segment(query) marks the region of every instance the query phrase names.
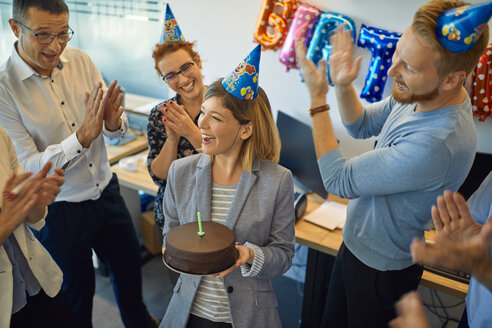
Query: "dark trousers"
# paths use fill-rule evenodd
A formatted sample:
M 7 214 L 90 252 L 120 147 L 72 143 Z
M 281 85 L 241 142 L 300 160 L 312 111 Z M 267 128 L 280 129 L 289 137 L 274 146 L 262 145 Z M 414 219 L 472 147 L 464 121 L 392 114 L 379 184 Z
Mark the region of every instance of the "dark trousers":
M 45 294 L 42 288 L 37 295 L 27 297 L 27 304 L 19 311 L 12 315 L 11 319 L 10 328 L 43 327 L 58 328 L 75 327 L 79 327 L 73 317 L 68 306 L 66 296 L 61 292 L 53 298 L 51 298 Z
M 461 319 L 457 328 L 469 328 L 468 321 L 466 305 L 463 313 Z
M 186 328 L 232 328 L 232 326 L 230 323 L 216 322 L 215 322 L 190 314 L 188 322 Z
M 89 200 L 78 203 L 72 202 L 56 202 L 49 206 L 45 227 L 37 233 L 37 237 L 52 256 L 64 273 L 64 280 L 62 288 L 66 294 L 71 308 L 77 319 L 85 327 L 92 327 L 92 312 L 93 298 L 95 291 L 95 280 L 91 249 L 93 249 L 101 260 L 107 264 L 115 295 L 123 322 L 126 327 L 144 328 L 153 326 L 142 298 L 141 261 L 139 245 L 130 215 L 119 190 L 119 185 L 115 174 L 98 200 Z
M 356 258 L 346 247 L 343 242 L 334 265 L 328 288 L 328 292 L 322 319 L 322 327 L 387 327 L 388 322 L 396 316 L 394 305 L 404 294 L 417 288 L 424 268 L 415 264 L 402 270 L 388 271 L 380 271 L 367 266 Z

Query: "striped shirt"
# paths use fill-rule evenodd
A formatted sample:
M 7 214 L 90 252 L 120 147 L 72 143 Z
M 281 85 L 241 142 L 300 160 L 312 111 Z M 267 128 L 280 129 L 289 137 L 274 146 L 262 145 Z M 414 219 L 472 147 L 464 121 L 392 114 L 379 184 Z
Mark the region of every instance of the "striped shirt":
M 213 278 L 210 276 L 203 276 L 194 299 L 191 310 L 191 314 L 201 317 L 214 322 L 222 322 L 231 323 L 229 302 L 223 278 L 219 277 Z M 226 219 L 237 187 L 237 185 L 225 186 L 213 183 L 212 192 L 211 220 L 218 223 L 225 224 Z M 259 274 L 264 262 L 264 254 L 261 248 L 256 245 L 246 242 L 244 245 L 252 249 L 255 255 L 252 265 L 246 264 L 241 266 L 241 273 L 243 277 L 253 277 Z
M 201 281 L 194 299 L 191 310 L 191 314 L 216 322 L 225 322 L 230 323 L 231 321 L 228 298 L 224 283 L 221 277 L 212 278 L 211 276 L 204 276 Z M 214 183 L 212 187 L 212 196 L 211 221 L 224 224 L 236 189 L 237 185 L 226 186 L 218 185 Z

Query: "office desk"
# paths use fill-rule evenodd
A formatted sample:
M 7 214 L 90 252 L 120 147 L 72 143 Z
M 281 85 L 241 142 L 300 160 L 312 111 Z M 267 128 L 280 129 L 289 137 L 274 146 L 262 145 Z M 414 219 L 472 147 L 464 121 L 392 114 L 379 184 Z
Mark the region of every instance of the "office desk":
M 342 231 L 338 229 L 331 231 L 306 221 L 301 218 L 296 224 L 296 242 L 300 244 L 305 245 L 312 249 L 334 256 L 336 256 L 343 240 L 342 235 Z M 426 271 L 424 271 L 421 281 L 422 285 L 454 296 L 460 298 L 464 299 L 468 291 L 468 284 L 463 283 Z M 308 198 L 307 214 L 314 210 L 323 202 L 322 198 L 316 195 L 310 195 Z M 330 200 L 347 204 L 348 200 L 332 195 L 328 195 Z M 435 235 L 435 230 L 426 232 L 426 240 L 432 240 Z
M 145 159 L 139 159 L 137 169 L 134 173 L 120 168 L 118 164 L 115 164 L 110 167 L 112 171 L 117 174 L 120 185 L 132 189 L 137 190 L 141 190 L 148 194 L 155 196 L 157 194 L 158 188 L 151 178 L 147 169 L 146 163 L 147 151 L 138 153 Z
M 123 145 L 119 146 L 115 146 L 106 144 L 106 149 L 108 157 L 109 164 L 111 165 L 117 162 L 121 159 L 128 156 L 132 155 L 147 149 L 147 138 L 146 134 L 142 134 L 144 135 L 139 136 L 135 139 Z

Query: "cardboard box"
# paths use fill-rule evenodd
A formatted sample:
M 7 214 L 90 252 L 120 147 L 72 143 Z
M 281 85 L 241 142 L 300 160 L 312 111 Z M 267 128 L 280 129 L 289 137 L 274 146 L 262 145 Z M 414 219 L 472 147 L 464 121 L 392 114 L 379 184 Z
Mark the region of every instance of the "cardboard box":
M 153 255 L 160 254 L 162 249 L 162 243 L 163 239 L 162 232 L 160 228 L 156 223 L 154 217 L 154 211 L 149 211 L 141 214 L 141 226 L 142 242 L 145 248 Z

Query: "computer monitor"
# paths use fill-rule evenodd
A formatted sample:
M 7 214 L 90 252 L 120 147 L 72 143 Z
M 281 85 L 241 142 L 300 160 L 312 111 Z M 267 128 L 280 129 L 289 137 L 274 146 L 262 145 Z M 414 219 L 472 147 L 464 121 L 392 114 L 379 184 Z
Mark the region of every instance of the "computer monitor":
M 314 192 L 324 198 L 326 198 L 328 194 L 324 187 L 317 162 L 311 126 L 307 125 L 279 110 L 276 123 L 279 131 L 281 142 L 281 151 L 279 164 L 291 170 L 294 176 L 295 181 L 307 192 Z

